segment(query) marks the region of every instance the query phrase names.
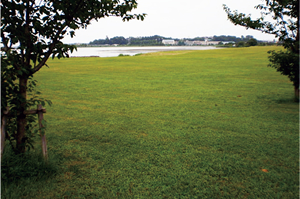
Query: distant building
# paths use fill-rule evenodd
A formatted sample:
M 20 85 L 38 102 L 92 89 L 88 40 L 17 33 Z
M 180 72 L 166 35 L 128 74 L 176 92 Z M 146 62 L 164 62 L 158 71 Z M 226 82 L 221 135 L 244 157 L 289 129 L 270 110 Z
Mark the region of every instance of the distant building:
M 183 42 L 186 43 L 184 44 L 189 46 L 198 45 L 217 45 L 221 42 L 219 41 L 208 41 L 207 39 L 204 41 L 187 41 Z
M 221 41 L 207 41 L 207 45 L 218 45 L 220 42 Z
M 223 44 L 226 45 L 224 44 L 229 44 L 230 43 L 235 44 L 235 42 L 233 41 L 222 41 Z
M 207 45 L 207 41 L 195 41 L 194 40 L 193 45 Z
M 275 43 L 279 42 L 274 39 L 273 41 L 267 40 L 263 40 L 259 42 L 270 43 Z
M 165 45 L 176 45 L 176 41 L 174 40 L 162 40 L 162 43 Z
M 188 41 L 188 40 L 184 42 L 184 44 L 190 46 L 194 45 L 194 41 Z

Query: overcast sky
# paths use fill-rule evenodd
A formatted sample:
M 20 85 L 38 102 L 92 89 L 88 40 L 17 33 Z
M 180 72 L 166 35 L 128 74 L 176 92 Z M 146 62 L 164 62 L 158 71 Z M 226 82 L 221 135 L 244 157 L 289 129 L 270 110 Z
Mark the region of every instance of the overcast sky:
M 221 5 L 225 4 L 232 10 L 237 10 L 244 13 L 249 14 L 253 17 L 260 17 L 260 12 L 253 7 L 266 1 L 264 0 L 215 0 L 211 1 L 207 0 L 137 0 L 139 7 L 131 13 L 146 13 L 147 15 L 144 21 L 132 20 L 128 22 L 123 22 L 121 18 L 113 17 L 101 19 L 98 22 L 94 21 L 85 29 L 77 30 L 75 38 L 66 37 L 63 41 L 67 43 L 88 43 L 96 39 L 105 39 L 107 35 L 110 38 L 117 36 L 123 36 L 126 38 L 130 37 L 149 36 L 158 35 L 166 37 L 179 38 L 190 38 L 211 36 L 218 35 L 230 35 L 239 37 L 249 35 L 253 35 L 256 39 L 263 40 L 272 40 L 276 37 L 272 35 L 262 33 L 258 31 L 252 30 L 239 26 L 234 26 L 227 18 L 227 16 Z

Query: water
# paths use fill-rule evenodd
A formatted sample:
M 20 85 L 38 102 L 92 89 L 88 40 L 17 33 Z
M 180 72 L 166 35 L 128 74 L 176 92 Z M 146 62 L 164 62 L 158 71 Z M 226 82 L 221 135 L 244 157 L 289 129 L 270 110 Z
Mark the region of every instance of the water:
M 146 53 L 164 51 L 169 51 L 190 50 L 204 50 L 217 49 L 217 47 L 211 46 L 152 46 L 148 47 L 78 47 L 77 50 L 70 54 L 70 57 L 87 57 L 91 56 L 104 57 L 115 57 L 121 54 L 126 55 L 134 56 L 135 54 Z

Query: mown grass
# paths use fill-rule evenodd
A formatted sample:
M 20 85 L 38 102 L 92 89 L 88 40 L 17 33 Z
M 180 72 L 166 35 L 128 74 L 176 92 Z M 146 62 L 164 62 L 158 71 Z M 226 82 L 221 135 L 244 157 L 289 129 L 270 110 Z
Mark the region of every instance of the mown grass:
M 48 125 L 47 134 L 50 165 L 37 164 L 29 175 L 22 175 L 22 168 L 11 165 L 10 170 L 21 171 L 21 177 L 12 181 L 2 178 L 2 198 L 299 198 L 299 104 L 293 101 L 293 88 L 287 77 L 281 75 L 273 69 L 268 67 L 267 51 L 278 47 L 252 47 L 247 48 L 194 51 L 162 52 L 130 57 L 98 58 L 74 58 L 48 61 L 49 68 L 43 68 L 36 77 L 44 97 L 52 100 L 53 105 L 47 108 L 46 118 Z M 40 161 L 31 157 L 28 162 Z M 7 173 L 2 172 L 2 176 L 7 177 Z M 48 169 L 51 175 L 45 174 Z M 18 172 L 10 172 L 17 176 Z

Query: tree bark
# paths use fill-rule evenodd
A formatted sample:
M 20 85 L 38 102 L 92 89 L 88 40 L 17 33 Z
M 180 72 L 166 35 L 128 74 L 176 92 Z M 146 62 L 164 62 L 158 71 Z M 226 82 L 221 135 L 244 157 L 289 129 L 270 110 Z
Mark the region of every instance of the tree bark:
M 296 87 L 294 87 L 295 95 L 295 101 L 297 101 L 298 103 L 299 99 L 299 87 L 294 86 Z
M 26 116 L 24 113 L 24 112 L 26 109 L 26 104 L 27 86 L 28 78 L 26 77 L 20 77 L 19 82 L 19 89 L 20 97 L 22 97 L 23 98 L 21 103 L 20 106 L 20 113 L 17 117 L 17 127 L 16 144 L 17 152 L 20 153 L 24 153 L 26 149 L 25 143 L 26 127 L 27 123 Z

